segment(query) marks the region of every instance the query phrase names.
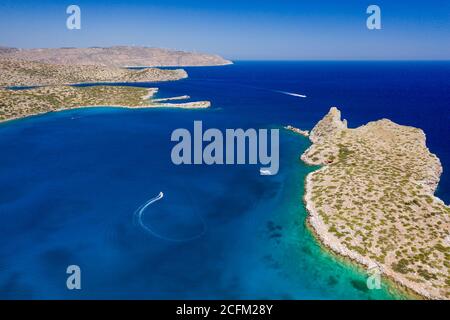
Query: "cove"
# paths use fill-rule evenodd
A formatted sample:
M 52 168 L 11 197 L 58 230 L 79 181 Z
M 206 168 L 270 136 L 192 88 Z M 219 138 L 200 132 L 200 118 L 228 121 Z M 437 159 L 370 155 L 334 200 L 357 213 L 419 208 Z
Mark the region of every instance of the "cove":
M 357 125 L 385 117 L 402 124 L 421 127 L 427 135 L 427 145 L 441 160 L 444 170 L 437 194 L 447 203 L 449 198 L 449 151 L 444 137 L 449 135 L 448 112 L 450 68 L 447 64 L 393 63 L 239 62 L 232 66 L 187 69 L 191 78 L 177 82 L 156 84 L 160 89 L 159 97 L 190 95 L 193 100 L 210 100 L 214 104 L 210 110 L 178 110 L 91 108 L 52 113 L 0 124 L 0 297 L 6 299 L 28 298 L 55 299 L 234 299 L 398 299 L 405 298 L 382 280 L 381 290 L 369 290 L 366 285 L 367 275 L 357 267 L 332 256 L 319 245 L 305 225 L 307 215 L 302 201 L 305 175 L 316 169 L 302 163 L 298 158 L 310 144 L 306 138 L 282 129 L 287 124 L 310 130 L 332 105 L 338 105 L 350 123 Z M 178 128 L 191 128 L 194 120 L 201 120 L 205 126 L 225 132 L 226 128 L 279 128 L 279 171 L 277 175 L 263 176 L 249 163 L 237 166 L 175 165 L 171 160 L 171 133 Z M 142 222 L 163 237 L 179 239 L 202 233 L 205 223 L 206 229 L 202 236 L 189 242 L 172 242 L 154 237 L 134 222 L 135 210 L 161 192 L 165 198 L 151 204 L 142 217 Z M 82 291 L 66 289 L 67 265 L 80 265 L 82 277 Z M 381 89 L 384 94 L 367 97 L 366 86 Z M 303 92 L 308 98 L 301 98 L 272 91 Z M 361 76 L 368 80 L 363 84 L 359 80 Z

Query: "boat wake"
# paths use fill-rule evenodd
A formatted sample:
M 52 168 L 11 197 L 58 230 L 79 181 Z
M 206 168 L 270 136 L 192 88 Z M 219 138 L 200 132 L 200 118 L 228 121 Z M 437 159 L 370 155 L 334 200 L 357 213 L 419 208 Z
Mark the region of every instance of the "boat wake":
M 307 96 L 302 94 L 289 92 L 284 91 L 274 90 L 276 92 L 281 93 L 287 95 L 293 96 L 295 97 L 306 98 Z
M 275 90 L 262 87 L 249 85 L 232 83 L 234 84 L 233 85 L 244 88 L 256 89 L 257 90 L 267 91 L 279 93 L 286 95 L 302 98 L 307 98 L 307 96 L 303 94 L 290 92 L 279 90 Z M 230 82 L 227 80 L 211 79 L 205 80 L 207 79 L 192 79 L 189 81 L 208 82 Z
M 186 242 L 191 241 L 197 239 L 201 237 L 205 234 L 206 230 L 206 225 L 205 221 L 201 217 L 202 227 L 202 231 L 198 234 L 190 237 L 180 238 L 167 237 L 162 235 L 155 231 L 151 228 L 143 223 L 142 218 L 147 208 L 154 203 L 160 200 L 164 197 L 164 193 L 160 192 L 156 197 L 152 198 L 147 201 L 142 205 L 134 212 L 134 216 L 138 225 L 142 227 L 142 228 L 153 236 L 162 240 L 173 242 Z

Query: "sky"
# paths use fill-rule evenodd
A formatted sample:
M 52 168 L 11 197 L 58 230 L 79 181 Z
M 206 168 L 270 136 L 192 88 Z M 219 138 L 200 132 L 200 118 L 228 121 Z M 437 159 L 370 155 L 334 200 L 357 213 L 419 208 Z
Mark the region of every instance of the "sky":
M 406 0 L 402 1 L 386 0 L 276 0 L 209 0 L 95 0 L 52 1 L 48 0 L 0 0 L 0 45 L 25 48 L 46 47 L 78 47 L 124 45 L 139 45 L 217 54 L 233 60 L 450 60 L 450 0 Z M 369 30 L 366 26 L 367 15 L 366 10 L 370 4 L 377 4 L 381 10 L 381 30 Z M 81 10 L 81 30 L 69 30 L 66 26 L 67 15 L 66 8 L 72 4 L 78 5 Z

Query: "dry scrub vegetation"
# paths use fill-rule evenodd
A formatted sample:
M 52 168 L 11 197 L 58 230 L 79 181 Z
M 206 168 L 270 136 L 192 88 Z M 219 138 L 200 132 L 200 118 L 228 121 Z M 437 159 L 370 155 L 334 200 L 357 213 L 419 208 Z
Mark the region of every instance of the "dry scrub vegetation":
M 365 258 L 360 260 L 375 262 L 386 273 L 399 282 L 421 294 L 431 298 L 450 298 L 450 250 L 448 239 L 450 232 L 450 208 L 434 195 L 442 169 L 439 159 L 428 150 L 425 144 L 425 136 L 422 130 L 412 127 L 402 126 L 385 119 L 373 122 L 355 129 L 348 129 L 345 121 L 341 121 L 339 109 L 332 108 L 329 114 L 311 131 L 311 140 L 313 144 L 301 158 L 309 164 L 326 165 L 323 169 L 313 173 L 310 181 L 310 213 L 318 216 L 328 229 L 321 238 L 333 248 L 332 241 Z

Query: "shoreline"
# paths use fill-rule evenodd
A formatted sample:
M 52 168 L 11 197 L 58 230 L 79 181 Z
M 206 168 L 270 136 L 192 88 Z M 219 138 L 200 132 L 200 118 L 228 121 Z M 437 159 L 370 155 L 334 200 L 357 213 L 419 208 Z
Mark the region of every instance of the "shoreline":
M 180 103 L 161 103 L 151 104 L 152 98 L 159 90 L 159 88 L 146 88 L 148 93 L 141 97 L 142 100 L 150 100 L 150 104 L 146 105 L 81 105 L 74 107 L 64 107 L 46 111 L 28 114 L 24 116 L 19 116 L 0 120 L 0 125 L 11 121 L 15 121 L 32 117 L 39 116 L 51 113 L 72 110 L 78 110 L 90 108 L 109 108 L 132 109 L 173 109 L 194 110 L 198 110 L 207 109 L 211 107 L 211 101 L 196 101 Z M 171 98 L 165 98 L 163 99 L 171 100 Z
M 132 65 L 128 66 L 128 65 L 122 66 L 119 68 L 132 69 L 138 69 L 143 68 L 141 69 L 154 68 L 183 68 L 212 67 L 220 67 L 234 65 L 235 63 L 231 60 L 227 60 L 228 62 L 221 63 L 215 64 L 195 65 L 158 65 L 152 66 Z
M 290 125 L 287 125 L 283 127 L 285 129 L 297 134 L 301 135 L 305 137 L 309 137 L 309 131 L 307 130 L 303 130 Z
M 172 109 L 195 110 L 209 109 L 211 106 L 209 101 L 199 101 L 205 103 L 205 106 L 193 107 L 185 107 L 177 105 L 175 106 L 156 105 L 140 106 L 111 105 L 96 105 L 80 106 L 72 108 L 63 108 L 55 110 L 48 111 L 31 114 L 24 116 L 16 117 L 0 120 L 0 125 L 10 122 L 19 120 L 26 119 L 37 116 L 42 116 L 48 114 L 61 112 L 66 111 L 75 110 L 79 110 L 93 108 L 106 108 L 129 109 L 133 109 L 137 110 L 142 109 Z M 206 107 L 206 103 L 210 104 Z
M 5 124 L 9 122 L 21 120 L 30 118 L 38 116 L 42 116 L 48 114 L 61 112 L 65 111 L 78 110 L 100 108 L 98 109 L 105 108 L 128 109 L 130 110 L 133 109 L 137 110 L 142 109 L 173 109 L 194 110 L 198 110 L 207 109 L 211 106 L 197 107 L 170 106 L 159 105 L 139 106 L 108 105 L 90 105 L 88 106 L 80 106 L 72 108 L 63 108 L 56 110 L 42 112 L 38 113 L 30 114 L 26 116 L 15 117 L 6 119 L 0 120 L 0 125 Z M 210 101 L 204 101 L 209 102 Z
M 108 81 L 80 82 L 57 84 L 22 85 L 6 86 L 0 86 L 0 89 L 17 91 L 26 90 L 31 90 L 36 88 L 53 87 L 59 87 L 63 86 L 74 87 L 104 86 L 120 86 L 122 83 L 124 86 L 137 87 L 132 84 L 149 83 L 172 82 L 188 79 L 188 76 L 182 78 L 176 79 L 170 79 L 147 81 Z
M 322 235 L 320 232 L 320 228 L 327 228 L 313 207 L 313 204 L 311 198 L 311 191 L 310 187 L 312 176 L 321 170 L 326 170 L 326 166 L 322 166 L 322 167 L 307 174 L 304 183 L 304 193 L 302 197 L 303 203 L 308 214 L 305 220 L 305 225 L 317 242 L 320 247 L 334 258 L 341 262 L 349 265 L 349 267 L 355 267 L 361 272 L 367 274 L 367 269 L 373 268 L 375 266 L 381 270 L 381 276 L 385 282 L 389 289 L 394 289 L 392 293 L 406 299 L 418 300 L 431 299 L 412 290 L 399 282 L 393 277 L 383 272 L 377 263 L 363 257 L 358 254 L 345 248 L 342 252 L 339 244 L 327 241 L 325 235 L 329 232 L 325 231 Z M 308 162 L 302 159 L 308 166 L 316 166 Z
M 407 242 L 413 235 L 402 233 L 394 235 L 397 241 L 392 249 L 379 247 L 382 254 L 388 255 L 388 261 L 371 251 L 374 246 L 364 247 L 365 239 L 370 236 L 377 249 L 379 239 L 384 236 L 383 225 L 378 220 L 364 219 L 365 225 L 351 218 L 355 216 L 363 218 L 369 216 L 374 219 L 371 203 L 377 203 L 372 196 L 368 196 L 368 204 L 364 203 L 364 197 L 354 195 L 357 189 L 364 193 L 368 181 L 369 186 L 373 180 L 362 179 L 358 175 L 362 170 L 364 178 L 372 170 L 376 178 L 380 168 L 388 170 L 407 160 L 418 161 L 417 167 L 425 172 L 414 180 L 400 180 L 410 182 L 424 192 L 418 195 L 427 198 L 423 205 L 417 204 L 422 211 L 401 211 L 380 211 L 381 219 L 401 219 L 406 213 L 417 214 L 416 220 L 431 210 L 443 210 L 443 214 L 450 211 L 444 202 L 433 194 L 443 170 L 439 160 L 426 146 L 426 136 L 422 130 L 412 127 L 398 125 L 388 120 L 384 119 L 353 129 L 349 129 L 345 120 L 340 120 L 340 112 L 335 108 L 331 108 L 329 113 L 315 126 L 309 139 L 312 144 L 301 154 L 301 160 L 306 164 L 312 166 L 320 166 L 320 168 L 309 173 L 305 176 L 303 201 L 308 214 L 306 220 L 307 227 L 322 247 L 333 255 L 358 266 L 366 271 L 376 268 L 381 276 L 394 288 L 410 299 L 444 299 L 445 292 L 439 291 L 440 286 L 419 277 L 423 274 L 419 266 L 418 271 L 399 271 L 395 264 L 399 259 L 398 250 L 417 249 L 417 243 L 432 251 L 437 240 L 429 240 L 435 229 L 416 234 L 418 241 L 411 243 Z M 372 155 L 385 146 L 401 158 L 388 158 L 388 164 L 384 162 L 383 154 L 377 158 L 378 166 L 367 166 L 368 162 L 374 161 Z M 380 193 L 393 188 L 403 175 L 410 173 L 412 167 L 407 166 L 406 173 L 391 181 L 375 180 Z M 388 203 L 411 203 L 415 198 L 403 191 L 412 189 L 402 188 L 401 195 Z M 436 215 L 441 236 L 445 231 L 445 216 L 432 212 Z M 401 146 L 413 140 L 413 151 L 407 147 L 405 153 L 400 153 Z M 389 230 L 405 230 L 401 222 L 388 226 Z M 362 169 L 354 175 L 351 168 L 355 166 L 355 160 Z M 340 210 L 341 206 L 335 199 L 341 199 L 343 193 L 344 210 Z M 367 153 L 365 145 L 374 142 L 371 152 Z M 419 222 L 414 225 L 429 226 L 431 222 Z M 435 255 L 444 250 L 437 247 Z M 414 160 L 417 152 L 420 160 Z M 349 139 L 342 138 L 349 134 Z M 336 188 L 342 192 L 335 193 Z

